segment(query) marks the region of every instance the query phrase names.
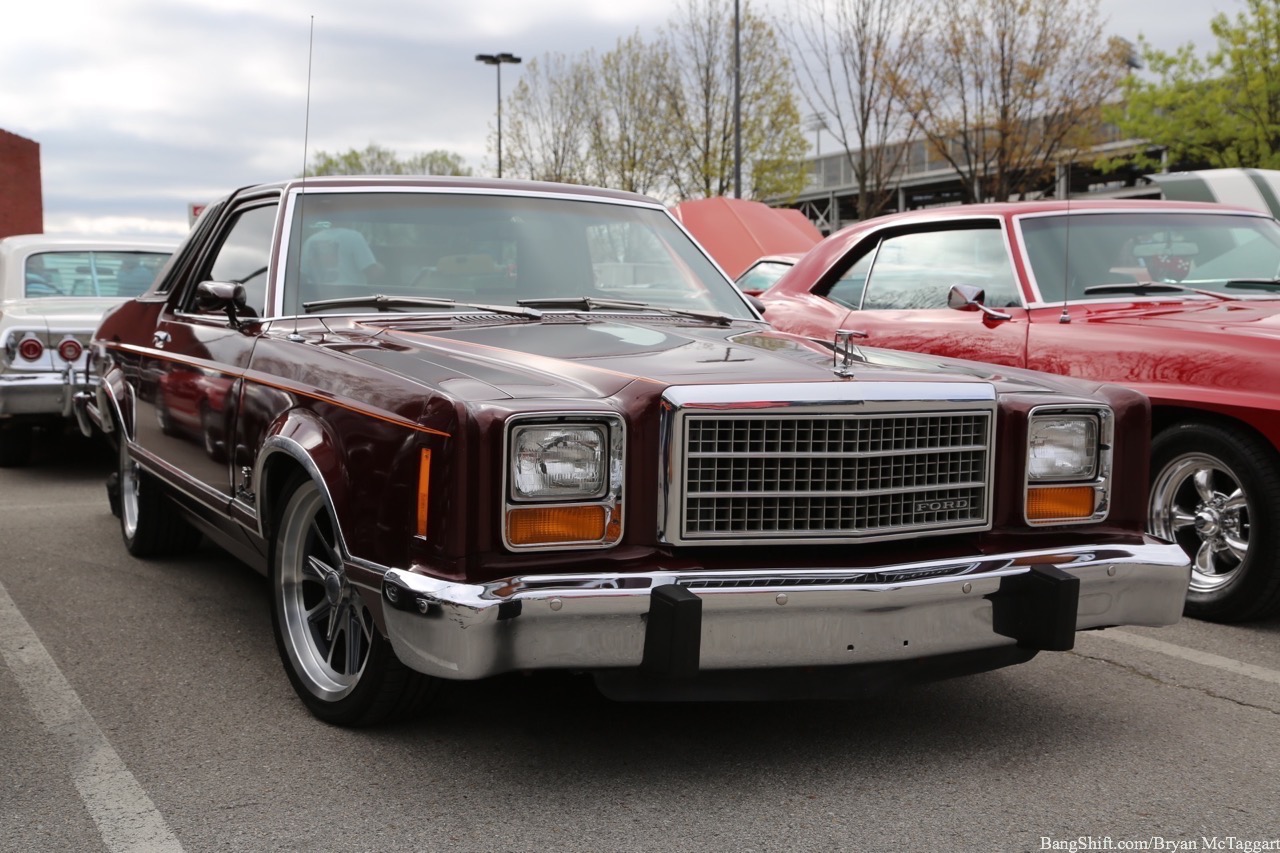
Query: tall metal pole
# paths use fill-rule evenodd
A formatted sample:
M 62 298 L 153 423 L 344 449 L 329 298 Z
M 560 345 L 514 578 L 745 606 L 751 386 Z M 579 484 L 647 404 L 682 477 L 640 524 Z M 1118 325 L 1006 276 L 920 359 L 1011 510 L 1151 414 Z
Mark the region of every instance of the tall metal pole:
M 517 64 L 521 63 L 522 59 L 510 53 L 499 53 L 495 54 L 477 54 L 475 60 L 496 67 L 497 75 L 497 178 L 502 178 L 502 135 L 501 112 L 501 64 L 506 63 Z
M 496 122 L 497 126 L 497 178 L 501 179 L 502 175 L 502 128 L 501 105 L 501 63 L 496 64 L 497 102 Z
M 741 183 L 741 90 L 740 80 L 741 76 L 740 63 L 740 0 L 735 0 L 734 7 L 734 159 L 734 198 L 742 198 Z

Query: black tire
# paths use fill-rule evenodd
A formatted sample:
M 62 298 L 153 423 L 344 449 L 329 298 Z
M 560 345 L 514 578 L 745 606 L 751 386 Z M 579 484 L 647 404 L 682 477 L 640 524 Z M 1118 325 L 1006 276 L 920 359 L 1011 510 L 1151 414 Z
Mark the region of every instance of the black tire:
M 7 468 L 25 467 L 30 464 L 32 458 L 34 441 L 32 428 L 28 425 L 16 425 L 0 430 L 0 467 Z
M 129 444 L 121 427 L 117 426 L 118 442 L 118 462 L 115 486 L 118 496 L 120 526 L 123 542 L 131 555 L 142 558 L 174 555 L 192 551 L 199 543 L 201 535 L 184 516 L 151 475 L 141 469 L 129 453 Z
M 438 680 L 410 669 L 397 659 L 389 642 L 380 633 L 358 590 L 348 582 L 337 546 L 334 520 L 324 495 L 313 479 L 301 476 L 285 487 L 272 531 L 270 581 L 272 621 L 278 650 L 294 690 L 314 716 L 328 723 L 343 726 L 367 726 L 402 718 L 421 710 L 438 689 Z
M 1192 560 L 1192 573 L 1184 614 L 1209 621 L 1238 622 L 1259 619 L 1280 611 L 1280 453 L 1249 432 L 1232 426 L 1189 422 L 1175 425 L 1157 434 L 1153 440 L 1148 526 L 1153 534 L 1180 544 Z

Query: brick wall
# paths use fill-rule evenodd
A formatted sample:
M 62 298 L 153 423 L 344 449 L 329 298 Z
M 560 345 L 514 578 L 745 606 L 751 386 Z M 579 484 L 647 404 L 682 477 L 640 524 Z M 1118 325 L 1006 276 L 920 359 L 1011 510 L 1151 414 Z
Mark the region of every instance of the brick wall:
M 43 233 L 43 213 L 40 162 L 40 148 L 39 143 L 0 129 L 0 237 L 18 234 Z

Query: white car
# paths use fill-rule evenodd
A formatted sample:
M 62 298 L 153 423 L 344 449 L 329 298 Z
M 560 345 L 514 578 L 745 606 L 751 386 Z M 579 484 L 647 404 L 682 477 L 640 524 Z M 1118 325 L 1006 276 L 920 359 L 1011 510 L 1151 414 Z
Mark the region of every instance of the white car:
M 24 466 L 30 459 L 34 430 L 64 427 L 72 416 L 72 393 L 87 386 L 85 348 L 106 310 L 146 291 L 172 253 L 176 245 L 146 242 L 120 242 L 40 235 L 20 235 L 0 239 L 0 467 Z

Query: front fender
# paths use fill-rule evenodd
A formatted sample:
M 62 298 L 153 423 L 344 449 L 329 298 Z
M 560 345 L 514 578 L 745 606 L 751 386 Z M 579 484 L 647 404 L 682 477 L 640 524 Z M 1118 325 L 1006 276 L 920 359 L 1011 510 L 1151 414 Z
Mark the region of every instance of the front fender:
M 279 511 L 284 489 L 291 477 L 299 468 L 318 484 L 334 517 L 338 545 L 344 558 L 350 556 L 343 533 L 343 520 L 347 515 L 349 492 L 343 468 L 339 442 L 327 424 L 310 412 L 300 409 L 292 409 L 281 414 L 268 429 L 255 463 L 254 477 L 259 535 L 269 539 L 271 532 L 271 523 Z

